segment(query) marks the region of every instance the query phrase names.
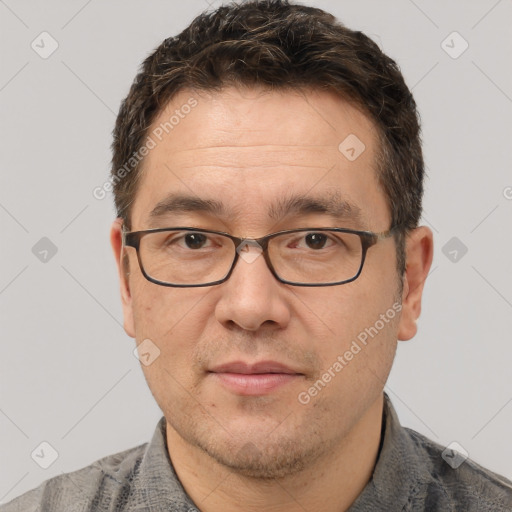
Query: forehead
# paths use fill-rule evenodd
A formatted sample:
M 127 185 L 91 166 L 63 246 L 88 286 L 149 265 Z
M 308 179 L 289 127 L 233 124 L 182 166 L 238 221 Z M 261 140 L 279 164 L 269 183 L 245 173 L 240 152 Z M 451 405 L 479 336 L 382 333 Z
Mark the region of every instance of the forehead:
M 154 208 L 166 203 L 168 197 L 184 196 L 210 202 L 214 201 L 238 220 L 256 224 L 256 217 L 271 216 L 276 204 L 293 203 L 295 197 L 303 201 L 324 196 L 331 205 L 336 198 L 354 211 L 359 210 L 368 222 L 387 223 L 387 204 L 375 173 L 376 130 L 372 122 L 356 108 L 332 93 L 317 91 L 270 91 L 259 88 L 227 88 L 219 92 L 183 90 L 160 112 L 148 132 L 154 146 L 144 160 L 140 183 L 132 213 L 133 224 L 141 228 L 152 227 Z

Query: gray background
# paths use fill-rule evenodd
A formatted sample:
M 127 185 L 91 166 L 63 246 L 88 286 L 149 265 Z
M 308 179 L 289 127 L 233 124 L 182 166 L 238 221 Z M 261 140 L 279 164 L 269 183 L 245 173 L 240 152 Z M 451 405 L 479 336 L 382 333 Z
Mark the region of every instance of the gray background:
M 165 38 L 182 30 L 207 4 L 206 0 L 170 1 L 30 1 L 0 0 L 0 81 L 1 149 L 0 216 L 2 242 L 0 274 L 1 347 L 0 366 L 0 502 L 7 501 L 54 475 L 84 467 L 100 457 L 149 441 L 160 413 L 148 389 L 133 351 L 135 342 L 124 334 L 115 265 L 107 238 L 114 213 L 111 197 L 96 201 L 91 191 L 105 182 L 109 169 L 111 132 L 120 101 L 126 95 L 141 60 Z M 396 0 L 392 2 L 323 0 L 309 3 L 331 11 L 350 27 L 364 31 L 398 62 L 418 102 L 423 122 L 424 147 L 428 173 L 423 222 L 434 230 L 436 247 L 432 272 L 427 282 L 418 336 L 401 344 L 387 388 L 403 423 L 444 445 L 456 440 L 480 463 L 512 479 L 512 387 L 510 365 L 512 358 L 512 185 L 511 160 L 512 74 L 510 69 L 512 4 L 509 0 L 449 1 Z M 39 445 L 45 440 L 58 451 L 58 459 L 47 469 L 42 469 L 30 456 L 38 446 L 41 464 L 52 452 Z M 31 48 L 32 41 L 48 50 L 52 41 L 38 36 L 47 30 L 60 46 L 45 60 Z M 45 236 L 58 248 L 56 254 L 40 252 L 49 249 Z M 467 50 L 455 59 L 465 43 L 454 31 L 470 44 Z

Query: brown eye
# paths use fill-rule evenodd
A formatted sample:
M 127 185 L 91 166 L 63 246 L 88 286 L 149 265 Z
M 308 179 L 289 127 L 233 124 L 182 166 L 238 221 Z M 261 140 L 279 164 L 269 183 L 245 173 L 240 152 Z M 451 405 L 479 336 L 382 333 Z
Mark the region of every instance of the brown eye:
M 193 249 L 200 249 L 207 240 L 207 239 L 206 235 L 198 233 L 190 233 L 186 235 L 185 234 L 184 240 L 188 248 Z
M 306 238 L 306 243 L 310 249 L 323 249 L 327 240 L 328 239 L 326 235 L 319 233 L 312 233 L 307 235 L 306 234 L 305 240 Z

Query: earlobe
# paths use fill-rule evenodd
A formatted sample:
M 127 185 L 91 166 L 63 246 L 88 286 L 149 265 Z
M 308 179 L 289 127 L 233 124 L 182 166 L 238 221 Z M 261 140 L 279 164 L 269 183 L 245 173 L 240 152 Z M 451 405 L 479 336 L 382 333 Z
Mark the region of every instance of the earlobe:
M 421 313 L 421 302 L 425 281 L 427 277 L 432 263 L 433 255 L 433 235 L 431 229 L 425 226 L 422 226 L 415 229 L 408 235 L 406 243 L 406 269 L 404 277 L 404 285 L 402 295 L 402 309 L 398 334 L 398 340 L 405 341 L 411 339 L 417 332 L 417 320 Z
M 110 239 L 118 271 L 120 283 L 120 289 L 123 312 L 124 320 L 124 328 L 128 336 L 135 338 L 135 334 L 133 318 L 131 290 L 130 289 L 129 262 L 123 248 L 122 237 L 122 230 L 123 220 L 118 217 L 112 224 L 110 235 Z

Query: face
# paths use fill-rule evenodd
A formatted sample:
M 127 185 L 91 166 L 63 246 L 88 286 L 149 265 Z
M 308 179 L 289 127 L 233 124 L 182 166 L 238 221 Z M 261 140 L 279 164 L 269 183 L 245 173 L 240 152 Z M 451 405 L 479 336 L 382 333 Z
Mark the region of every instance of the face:
M 263 257 L 240 258 L 229 280 L 219 285 L 195 288 L 171 288 L 151 283 L 142 276 L 134 248 L 120 248 L 119 221 L 113 224 L 112 239 L 118 263 L 125 250 L 129 260 L 129 276 L 120 271 L 126 332 L 140 343 L 149 338 L 161 353 L 151 364 L 142 366 L 147 382 L 167 421 L 168 435 L 176 436 L 224 465 L 246 475 L 269 478 L 290 474 L 306 467 L 340 443 L 378 400 L 391 367 L 398 337 L 406 338 L 412 328 L 400 305 L 395 245 L 390 237 L 370 248 L 360 278 L 342 286 L 298 287 L 280 283 L 271 273 Z M 142 178 L 131 212 L 131 230 L 184 226 L 222 231 L 241 237 L 257 238 L 276 231 L 295 228 L 342 227 L 380 232 L 390 228 L 390 212 L 375 173 L 376 130 L 370 120 L 349 104 L 328 92 L 270 92 L 259 89 L 227 89 L 220 93 L 181 91 L 155 121 L 152 131 L 180 111 L 179 118 L 146 157 Z M 319 207 L 284 211 L 277 206 L 295 197 L 349 204 L 335 215 Z M 222 210 L 167 209 L 169 196 L 177 194 L 221 203 Z M 347 137 L 355 135 L 365 146 L 356 146 L 356 157 L 338 148 Z

